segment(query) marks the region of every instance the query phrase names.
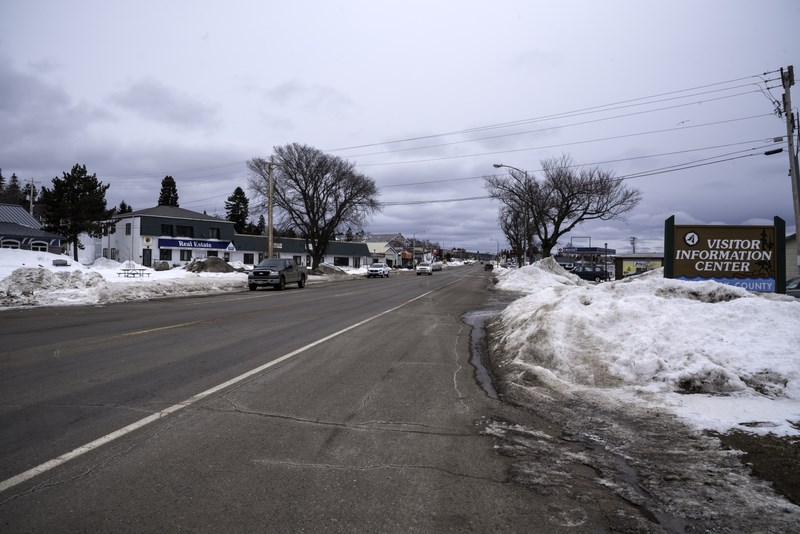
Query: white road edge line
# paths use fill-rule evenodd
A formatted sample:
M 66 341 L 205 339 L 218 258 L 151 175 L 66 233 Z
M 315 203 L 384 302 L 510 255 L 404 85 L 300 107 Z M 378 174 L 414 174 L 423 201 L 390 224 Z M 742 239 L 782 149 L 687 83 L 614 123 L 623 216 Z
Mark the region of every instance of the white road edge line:
M 184 401 L 160 411 L 77 448 L 54 459 L 50 460 L 6 480 L 0 483 L 0 493 L 33 478 L 93 450 L 147 425 L 169 414 L 176 412 L 193 404 L 217 392 L 249 378 L 301 353 L 351 330 L 359 327 L 382 316 L 393 312 L 436 291 L 435 289 L 422 294 L 399 305 L 327 336 L 229 380 L 195 395 Z

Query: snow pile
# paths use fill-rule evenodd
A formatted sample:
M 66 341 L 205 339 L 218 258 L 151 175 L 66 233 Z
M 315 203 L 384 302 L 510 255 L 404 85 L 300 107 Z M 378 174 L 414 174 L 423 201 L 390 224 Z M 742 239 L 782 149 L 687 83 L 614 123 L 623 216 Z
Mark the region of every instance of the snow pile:
M 758 426 L 776 433 L 800 434 L 800 299 L 776 295 L 760 296 L 738 288 L 712 282 L 687 282 L 663 278 L 663 272 L 656 271 L 626 280 L 595 285 L 583 282 L 548 260 L 501 275 L 498 288 L 529 293 L 506 308 L 496 320 L 493 350 L 503 355 L 507 371 L 560 388 L 582 388 L 661 406 L 671 406 L 677 413 L 688 416 L 706 428 L 724 430 L 736 425 Z
M 160 272 L 145 267 L 146 277 L 128 277 L 120 276 L 121 263 L 113 260 L 99 259 L 89 266 L 85 266 L 66 256 L 40 252 L 6 249 L 0 249 L 0 309 L 24 306 L 102 305 L 111 303 L 192 294 L 218 293 L 243 290 L 247 287 L 247 274 L 239 272 L 225 273 L 192 273 L 180 267 Z M 61 267 L 53 265 L 53 260 L 66 260 L 69 265 Z

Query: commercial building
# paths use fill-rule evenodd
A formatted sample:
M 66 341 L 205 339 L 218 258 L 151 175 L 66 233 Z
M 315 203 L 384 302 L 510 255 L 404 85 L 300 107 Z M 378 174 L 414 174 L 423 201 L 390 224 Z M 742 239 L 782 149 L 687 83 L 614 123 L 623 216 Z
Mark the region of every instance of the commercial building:
M 95 241 L 95 257 L 104 257 L 121 261 L 130 260 L 145 266 L 152 266 L 164 261 L 171 266 L 185 265 L 195 259 L 210 257 L 220 257 L 226 261 L 254 265 L 267 256 L 268 237 L 264 235 L 235 234 L 233 222 L 182 208 L 169 206 L 157 206 L 121 215 L 110 233 Z M 323 262 L 339 266 L 360 267 L 370 263 L 370 251 L 365 243 L 341 242 L 329 242 Z M 293 258 L 300 265 L 311 266 L 311 245 L 307 240 L 276 237 L 273 241 L 274 257 Z

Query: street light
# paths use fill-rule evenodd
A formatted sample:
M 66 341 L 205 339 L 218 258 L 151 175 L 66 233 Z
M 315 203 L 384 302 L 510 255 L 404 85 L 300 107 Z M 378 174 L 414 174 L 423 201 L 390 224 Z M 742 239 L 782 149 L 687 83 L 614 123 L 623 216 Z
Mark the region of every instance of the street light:
M 523 199 L 524 209 L 523 253 L 522 263 L 522 267 L 526 265 L 527 257 L 528 231 L 528 204 L 527 199 Z M 525 184 L 527 188 L 528 176 L 528 172 L 513 166 L 496 163 L 492 165 L 495 168 L 507 168 L 515 170 L 523 175 L 525 179 Z
M 497 244 L 497 248 L 496 261 L 499 267 L 499 240 L 496 238 L 490 236 L 489 239 L 495 241 Z

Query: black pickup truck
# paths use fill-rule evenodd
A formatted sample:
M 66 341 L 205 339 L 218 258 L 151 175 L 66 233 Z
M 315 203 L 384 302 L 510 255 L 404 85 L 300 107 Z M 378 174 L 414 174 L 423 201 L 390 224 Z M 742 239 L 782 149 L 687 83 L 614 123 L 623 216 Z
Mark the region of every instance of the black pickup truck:
M 251 291 L 255 290 L 259 287 L 266 286 L 274 287 L 279 290 L 283 290 L 288 283 L 297 283 L 298 287 L 304 288 L 307 278 L 307 274 L 305 266 L 298 266 L 293 259 L 264 259 L 248 274 L 248 286 Z

